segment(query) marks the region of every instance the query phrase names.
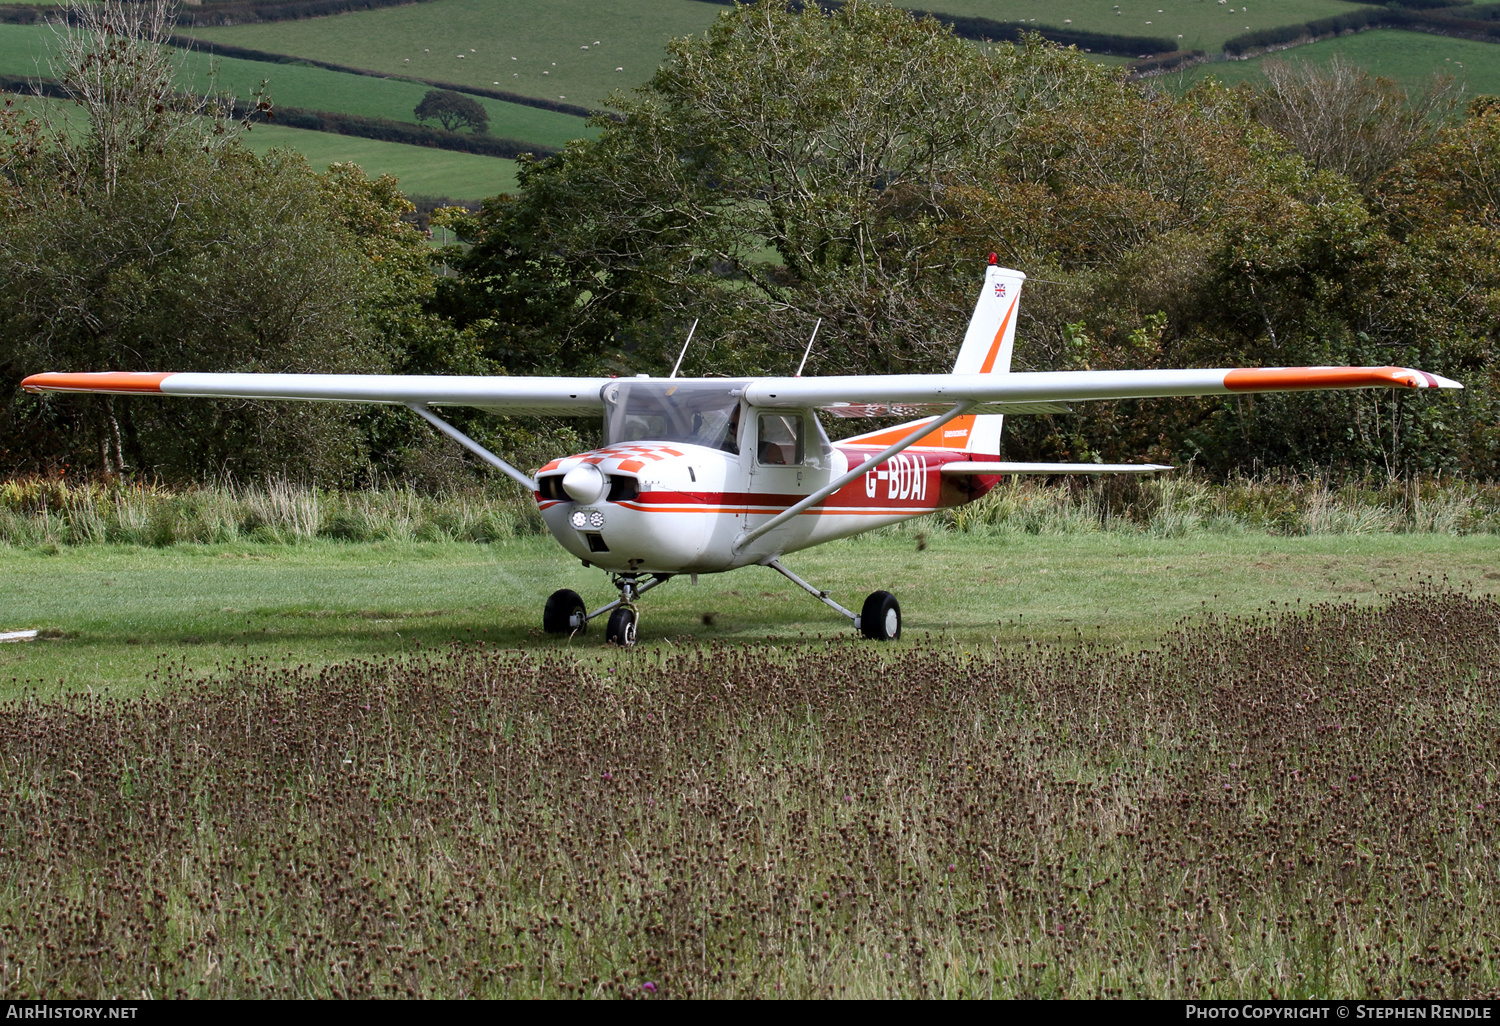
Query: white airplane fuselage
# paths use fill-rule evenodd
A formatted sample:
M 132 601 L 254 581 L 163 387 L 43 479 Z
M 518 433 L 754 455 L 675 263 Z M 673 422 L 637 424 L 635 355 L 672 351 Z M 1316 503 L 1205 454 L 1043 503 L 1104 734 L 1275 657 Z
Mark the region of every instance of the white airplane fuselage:
M 617 573 L 710 573 L 726 571 L 971 501 L 992 488 L 998 476 L 942 475 L 942 464 L 972 457 L 954 450 L 909 449 L 884 461 L 788 521 L 745 543 L 741 537 L 881 451 L 882 444 L 830 444 L 811 410 L 757 409 L 737 400 L 717 406 L 721 432 L 709 431 L 717 445 L 682 438 L 692 433 L 678 430 L 675 438 L 628 440 L 629 431 L 610 428 L 630 419 L 628 398 L 619 417 L 606 418 L 606 433 L 616 439 L 598 449 L 553 461 L 538 471 L 536 500 L 547 527 L 563 547 L 586 564 Z M 666 394 L 670 381 L 627 382 L 626 391 Z

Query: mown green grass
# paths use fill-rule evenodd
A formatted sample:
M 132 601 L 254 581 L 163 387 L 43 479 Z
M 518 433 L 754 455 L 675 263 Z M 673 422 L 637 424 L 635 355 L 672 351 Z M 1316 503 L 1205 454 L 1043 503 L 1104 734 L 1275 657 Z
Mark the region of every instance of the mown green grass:
M 1356 65 L 1411 87 L 1420 87 L 1435 73 L 1452 75 L 1465 85 L 1468 95 L 1500 93 L 1500 47 L 1490 43 L 1439 36 L 1426 33 L 1391 30 L 1374 30 L 1308 44 L 1250 60 L 1218 62 L 1196 66 L 1182 73 L 1155 79 L 1163 84 L 1176 83 L 1184 88 L 1210 75 L 1227 84 L 1261 80 L 1264 59 L 1297 60 L 1323 64 L 1337 55 Z
M 138 691 L 159 659 L 185 660 L 196 672 L 245 657 L 314 664 L 389 654 L 476 638 L 507 646 L 570 651 L 586 659 L 623 657 L 602 645 L 602 623 L 572 642 L 545 637 L 539 632 L 542 603 L 555 588 L 575 588 L 594 609 L 615 596 L 601 573 L 584 569 L 545 537 L 521 537 L 488 544 L 393 542 L 69 547 L 57 551 L 0 549 L 0 630 L 42 628 L 56 638 L 0 647 L 0 698 L 30 678 L 48 691 L 111 687 L 115 693 Z M 1150 645 L 1178 618 L 1354 598 L 1368 601 L 1428 576 L 1473 593 L 1500 591 L 1500 536 L 1381 535 L 1289 538 L 1250 533 L 1165 539 L 1116 534 L 990 537 L 934 532 L 918 540 L 914 532 L 856 539 L 794 554 L 787 564 L 855 609 L 873 589 L 891 590 L 903 604 L 906 636 L 891 652 L 928 637 L 959 648 L 1024 645 L 1029 639 L 1083 638 L 1128 646 Z M 787 646 L 853 634 L 847 623 L 767 568 L 673 581 L 645 596 L 640 645 L 645 653 L 719 639 Z
M 315 168 L 321 169 L 334 162 L 358 163 L 370 175 L 391 174 L 399 178 L 402 191 L 409 195 L 446 196 L 457 199 L 475 200 L 517 190 L 516 163 L 512 160 L 411 145 L 392 143 L 314 131 L 259 125 L 245 137 L 246 144 L 259 153 L 275 147 L 285 147 L 302 153 Z

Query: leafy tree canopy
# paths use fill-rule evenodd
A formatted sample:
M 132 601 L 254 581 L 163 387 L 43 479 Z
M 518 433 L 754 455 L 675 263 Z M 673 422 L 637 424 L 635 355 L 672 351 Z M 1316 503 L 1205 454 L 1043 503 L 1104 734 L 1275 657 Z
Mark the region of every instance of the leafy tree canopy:
M 1477 426 L 1497 419 L 1487 386 L 1500 273 L 1482 206 L 1471 206 L 1490 175 L 1476 118 L 1444 127 L 1439 94 L 1409 118 L 1393 87 L 1341 67 L 1322 130 L 1297 134 L 1318 77 L 1287 75 L 1260 91 L 1204 84 L 1179 97 L 1161 94 L 1041 40 L 978 48 L 899 8 L 855 0 L 835 12 L 769 0 L 724 13 L 708 33 L 671 43 L 669 61 L 643 89 L 611 99 L 619 118 L 598 120 L 601 135 L 522 169 L 523 193 L 448 219 L 472 248 L 450 256 L 461 274 L 440 284 L 436 306 L 498 363 L 514 370 L 666 370 L 691 320 L 702 318 L 687 370 L 790 372 L 817 318 L 824 319 L 810 373 L 937 371 L 950 367 L 988 252 L 1029 272 L 1017 368 L 1403 362 L 1458 376 L 1479 387 L 1460 397 L 1409 403 L 1384 395 L 1276 396 L 1247 401 L 1089 404 L 1070 418 L 1014 418 L 1009 434 L 1012 455 L 1069 458 L 1133 455 L 1202 463 L 1220 472 L 1262 466 L 1495 470 L 1496 451 Z M 1461 186 L 1422 190 L 1434 160 L 1470 168 Z
M 447 130 L 454 131 L 464 127 L 470 128 L 475 134 L 485 134 L 488 129 L 488 112 L 475 98 L 454 91 L 433 89 L 427 92 L 414 109 L 415 116 L 421 121 L 436 119 Z
M 115 19 L 112 32 L 80 34 L 63 47 L 61 74 L 88 115 L 84 130 L 64 120 L 10 118 L 0 167 L 0 273 L 8 283 L 0 299 L 0 368 L 9 387 L 0 420 L 0 448 L 10 469 L 80 465 L 110 472 L 250 475 L 275 472 L 340 479 L 367 469 L 372 455 L 368 418 L 356 410 L 286 404 L 134 402 L 108 397 L 30 397 L 14 388 L 22 376 L 44 370 L 378 371 L 404 362 L 407 349 L 436 330 L 420 305 L 433 284 L 425 245 L 402 215 L 412 208 L 389 178 L 371 180 L 350 164 L 318 174 L 297 154 L 277 150 L 262 158 L 240 145 L 228 102 L 206 106 L 172 97 L 153 103 L 173 56 L 164 44 L 171 22 L 153 5 L 111 2 L 89 5 L 82 15 Z

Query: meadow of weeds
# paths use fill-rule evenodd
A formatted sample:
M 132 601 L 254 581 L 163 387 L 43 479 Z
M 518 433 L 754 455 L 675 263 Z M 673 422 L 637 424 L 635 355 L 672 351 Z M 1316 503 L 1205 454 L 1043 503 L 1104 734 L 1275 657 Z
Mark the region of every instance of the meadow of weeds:
M 972 650 L 911 644 L 894 653 L 851 640 L 792 649 L 721 644 L 634 654 L 608 663 L 473 644 L 312 669 L 249 663 L 196 679 L 165 661 L 143 697 L 25 695 L 0 707 L 0 994 L 22 996 L 1151 996 L 1493 996 L 1500 990 L 1497 805 L 1500 800 L 1500 602 L 1425 587 L 1375 604 L 1201 619 L 1166 633 L 1156 650 L 1130 652 L 1083 642 Z

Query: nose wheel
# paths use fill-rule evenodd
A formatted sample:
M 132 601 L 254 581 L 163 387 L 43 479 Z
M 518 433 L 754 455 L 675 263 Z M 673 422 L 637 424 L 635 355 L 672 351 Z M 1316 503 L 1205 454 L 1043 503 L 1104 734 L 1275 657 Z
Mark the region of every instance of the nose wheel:
M 608 613 L 605 634 L 606 643 L 629 648 L 636 643 L 640 613 L 635 603 L 641 594 L 671 579 L 672 574 L 653 574 L 648 581 L 636 574 L 614 575 L 614 582 L 620 593 L 620 598 L 592 612 L 588 612 L 580 596 L 572 590 L 562 589 L 550 595 L 544 607 L 543 625 L 547 633 L 557 635 L 575 635 L 585 633 L 589 621 Z
M 636 643 L 637 635 L 638 613 L 634 608 L 623 605 L 614 609 L 607 622 L 605 638 L 607 644 L 612 644 L 622 647 L 630 647 Z

